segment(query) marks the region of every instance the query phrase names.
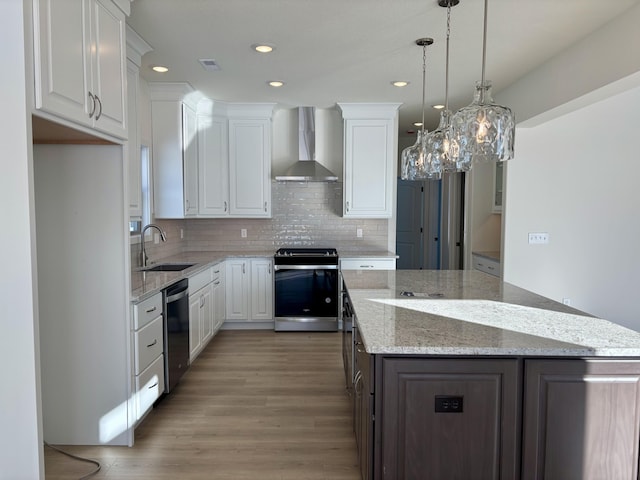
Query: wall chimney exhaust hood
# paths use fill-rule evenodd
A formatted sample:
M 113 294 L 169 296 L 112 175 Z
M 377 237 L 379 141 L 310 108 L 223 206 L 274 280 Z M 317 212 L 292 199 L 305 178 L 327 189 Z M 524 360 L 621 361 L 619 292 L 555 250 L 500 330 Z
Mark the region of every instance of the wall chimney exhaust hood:
M 315 160 L 315 107 L 298 107 L 298 123 L 299 159 L 286 170 L 284 174 L 275 177 L 275 181 L 310 182 L 336 182 L 338 177 Z

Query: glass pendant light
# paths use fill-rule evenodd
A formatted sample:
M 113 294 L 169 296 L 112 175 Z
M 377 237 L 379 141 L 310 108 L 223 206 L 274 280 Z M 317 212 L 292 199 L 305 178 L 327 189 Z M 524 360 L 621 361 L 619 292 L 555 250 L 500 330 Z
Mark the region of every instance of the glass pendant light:
M 423 48 L 422 109 L 422 125 L 415 144 L 403 150 L 401 157 L 401 179 L 406 180 L 415 180 L 438 179 L 441 177 L 441 165 L 433 158 L 427 158 L 425 147 L 425 141 L 427 134 L 425 127 L 425 104 L 426 82 L 426 46 L 433 44 L 433 38 L 419 38 L 415 43 Z
M 440 116 L 440 122 L 437 128 L 426 136 L 425 142 L 425 146 L 427 162 L 440 165 L 441 171 L 446 172 L 453 172 L 457 171 L 457 158 L 458 150 L 456 144 L 452 142 L 450 126 L 451 126 L 451 113 L 449 109 L 448 95 L 449 81 L 449 59 L 451 8 L 459 3 L 459 0 L 439 0 L 438 4 L 443 7 L 447 7 L 446 51 L 445 86 L 445 104 Z
M 514 157 L 515 116 L 509 108 L 495 104 L 491 96 L 491 82 L 485 79 L 487 20 L 488 0 L 484 0 L 484 20 L 483 43 L 482 72 L 481 81 L 476 83 L 476 88 L 473 102 L 468 106 L 461 109 L 451 118 L 451 135 L 458 153 L 456 162 L 458 170 L 463 171 L 471 170 L 471 161 L 488 162 L 505 161 Z

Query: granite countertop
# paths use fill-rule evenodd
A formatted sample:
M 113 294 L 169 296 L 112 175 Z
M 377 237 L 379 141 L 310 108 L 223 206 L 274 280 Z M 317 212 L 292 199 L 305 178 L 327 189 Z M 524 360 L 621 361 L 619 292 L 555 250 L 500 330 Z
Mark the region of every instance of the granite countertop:
M 155 260 L 148 266 L 167 263 L 193 263 L 193 266 L 179 272 L 146 272 L 139 268 L 131 270 L 131 302 L 136 303 L 150 297 L 179 280 L 190 277 L 215 264 L 228 258 L 273 257 L 275 251 L 268 251 L 212 251 L 188 252 L 160 259 Z
M 640 333 L 602 319 L 596 318 L 572 308 L 520 288 L 478 271 L 451 271 L 397 270 L 393 271 L 344 271 L 343 277 L 348 290 L 366 351 L 373 354 L 397 354 L 517 356 L 603 357 L 640 357 Z M 404 296 L 401 292 L 413 292 L 414 296 Z

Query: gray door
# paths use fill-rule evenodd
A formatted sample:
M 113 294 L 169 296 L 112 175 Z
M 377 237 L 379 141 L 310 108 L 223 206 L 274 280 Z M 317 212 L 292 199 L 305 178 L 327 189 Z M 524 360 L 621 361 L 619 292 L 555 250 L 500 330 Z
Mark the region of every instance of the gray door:
M 413 181 L 405 181 L 398 178 L 397 199 L 396 251 L 399 256 L 397 263 L 397 269 L 463 269 L 464 203 L 465 175 L 461 173 L 443 175 L 443 180 Z
M 399 257 L 396 264 L 396 269 L 421 269 L 423 265 L 423 209 L 424 201 L 423 182 L 409 181 L 398 179 L 397 194 L 396 252 Z

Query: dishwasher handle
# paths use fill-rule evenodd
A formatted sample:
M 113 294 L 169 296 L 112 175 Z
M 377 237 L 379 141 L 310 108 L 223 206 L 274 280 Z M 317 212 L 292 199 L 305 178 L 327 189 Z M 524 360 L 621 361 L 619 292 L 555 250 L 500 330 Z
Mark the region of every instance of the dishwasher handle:
M 165 303 L 167 304 L 172 303 L 186 297 L 189 293 L 188 289 L 188 285 L 183 287 L 173 289 L 169 288 L 166 291 L 166 298 Z

